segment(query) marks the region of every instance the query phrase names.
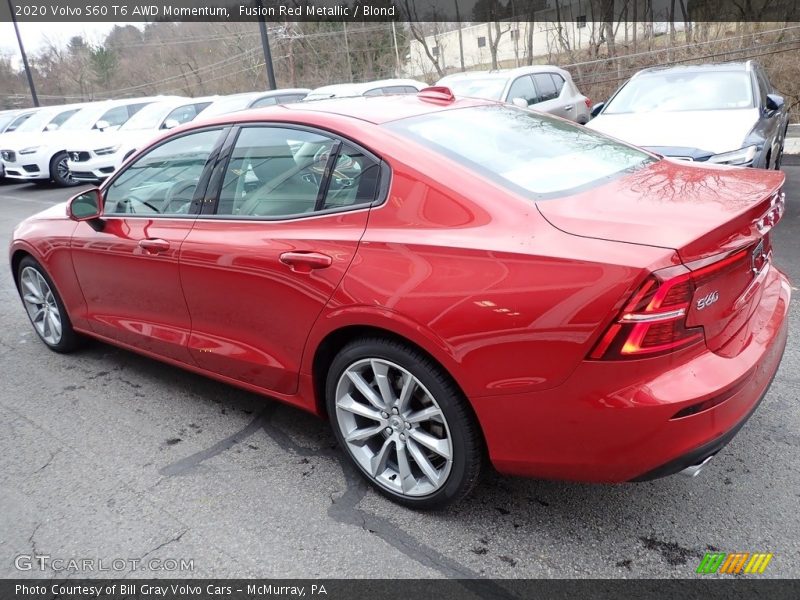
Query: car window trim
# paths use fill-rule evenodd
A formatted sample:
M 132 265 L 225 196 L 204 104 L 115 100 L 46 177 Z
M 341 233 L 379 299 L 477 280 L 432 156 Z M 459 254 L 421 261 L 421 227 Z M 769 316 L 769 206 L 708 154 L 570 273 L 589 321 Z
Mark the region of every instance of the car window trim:
M 213 212 L 206 212 L 204 202 L 204 210 L 196 217 L 202 220 L 227 222 L 272 222 L 293 221 L 373 208 L 384 204 L 387 198 L 392 174 L 391 169 L 386 161 L 359 143 L 337 132 L 322 128 L 281 121 L 251 121 L 235 124 L 231 129 L 219 159 L 215 165 L 211 181 L 207 189 L 206 197 L 214 200 L 207 200 L 208 205 L 213 207 Z M 380 173 L 375 195 L 372 200 L 353 205 L 310 212 L 275 216 L 259 216 L 221 215 L 217 214 L 220 196 L 225 174 L 237 140 L 241 130 L 248 127 L 268 127 L 282 129 L 291 129 L 328 137 L 340 143 L 340 147 L 347 144 L 359 151 L 379 165 Z M 326 178 L 326 191 L 333 173 L 331 169 Z
M 220 152 L 230 133 L 230 126 L 214 125 L 185 131 L 166 137 L 154 145 L 147 147 L 146 153 L 148 154 L 168 142 L 190 135 L 207 131 L 219 131 L 219 135 L 206 161 L 194 192 L 189 211 L 186 215 L 163 215 L 159 213 L 140 214 L 132 213 L 105 213 L 105 207 L 107 200 L 107 193 L 114 182 L 127 168 L 116 172 L 104 183 L 102 188 L 103 206 L 102 219 L 114 219 L 140 218 L 153 219 L 157 218 L 164 219 L 196 219 L 205 201 L 208 186 L 213 169 L 217 164 Z M 147 154 L 142 154 L 137 159 L 143 158 Z

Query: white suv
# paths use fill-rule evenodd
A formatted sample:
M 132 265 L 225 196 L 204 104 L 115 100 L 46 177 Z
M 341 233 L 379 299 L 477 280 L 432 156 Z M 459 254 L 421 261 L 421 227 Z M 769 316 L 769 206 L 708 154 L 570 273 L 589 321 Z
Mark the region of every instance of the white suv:
M 448 87 L 457 96 L 480 98 L 512 103 L 518 106 L 552 114 L 584 125 L 590 120 L 591 100 L 580 93 L 568 72 L 555 66 L 535 65 L 512 69 L 492 71 L 476 71 L 448 75 L 439 80 L 435 85 Z
M 133 99 L 98 102 L 68 107 L 56 107 L 40 110 L 12 134 L 4 135 L 0 143 L 0 157 L 3 161 L 7 178 L 42 183 L 51 180 L 62 187 L 77 183 L 69 176 L 66 147 L 80 134 L 115 130 L 143 107 L 159 98 Z

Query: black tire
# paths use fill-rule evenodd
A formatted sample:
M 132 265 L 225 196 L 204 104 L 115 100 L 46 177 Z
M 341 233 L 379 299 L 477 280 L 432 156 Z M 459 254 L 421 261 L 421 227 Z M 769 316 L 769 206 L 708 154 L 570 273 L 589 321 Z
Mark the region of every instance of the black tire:
M 466 399 L 451 378 L 431 359 L 419 351 L 398 341 L 376 337 L 364 337 L 347 344 L 335 357 L 328 371 L 326 379 L 326 404 L 333 431 L 341 447 L 365 477 L 379 492 L 397 503 L 416 509 L 438 509 L 460 501 L 470 493 L 480 478 L 485 456 L 482 436 L 475 417 Z M 378 359 L 388 361 L 400 367 L 415 377 L 433 397 L 444 417 L 452 445 L 452 457 L 449 472 L 440 487 L 433 492 L 423 496 L 409 496 L 388 489 L 378 482 L 353 456 L 340 428 L 336 406 L 336 391 L 340 380 L 347 369 L 366 359 Z
M 52 181 L 61 187 L 70 187 L 80 184 L 69 176 L 61 172 L 60 171 L 60 166 L 63 162 L 63 167 L 66 168 L 66 162 L 68 158 L 68 154 L 65 152 L 60 152 L 51 159 L 50 166 L 50 174 Z
M 34 269 L 41 275 L 48 285 L 60 313 L 62 330 L 60 340 L 56 343 L 51 343 L 44 338 L 34 324 L 30 314 L 26 307 L 26 313 L 40 340 L 50 349 L 59 353 L 69 353 L 79 348 L 85 340 L 74 331 L 66 309 L 54 283 L 42 266 L 31 256 L 27 256 L 21 260 L 15 275 L 19 292 L 22 300 L 24 291 L 22 275 L 26 268 Z M 25 303 L 23 298 L 23 307 Z

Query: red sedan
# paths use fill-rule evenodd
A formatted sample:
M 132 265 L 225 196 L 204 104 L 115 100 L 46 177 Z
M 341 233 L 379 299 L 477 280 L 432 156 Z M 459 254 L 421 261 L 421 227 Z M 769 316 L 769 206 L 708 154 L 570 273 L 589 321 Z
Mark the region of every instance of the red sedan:
M 787 337 L 790 284 L 773 264 L 770 230 L 783 215 L 782 173 L 665 160 L 560 119 L 497 103 L 454 99 L 445 88 L 431 88 L 415 96 L 375 97 L 308 103 L 235 114 L 173 130 L 133 157 L 103 185 L 26 220 L 15 231 L 9 254 L 18 288 L 34 328 L 48 348 L 65 353 L 90 336 L 329 417 L 339 442 L 363 474 L 382 494 L 411 507 L 437 507 L 464 497 L 478 480 L 485 454 L 501 473 L 607 483 L 640 480 L 683 471 L 695 473 L 734 436 L 765 394 L 780 363 Z

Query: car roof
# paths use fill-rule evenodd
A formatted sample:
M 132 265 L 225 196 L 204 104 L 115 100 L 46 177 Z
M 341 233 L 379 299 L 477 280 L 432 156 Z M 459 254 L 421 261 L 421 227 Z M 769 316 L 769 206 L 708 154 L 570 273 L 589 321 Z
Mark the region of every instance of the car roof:
M 688 73 L 695 72 L 748 72 L 752 70 L 753 65 L 752 61 L 733 61 L 735 62 L 711 63 L 692 65 L 662 66 L 646 68 L 636 73 L 633 77 L 666 72 L 684 72 Z
M 443 82 L 455 80 L 478 78 L 483 79 L 508 79 L 522 75 L 536 73 L 548 72 L 567 73 L 562 69 L 552 65 L 533 65 L 528 66 L 506 69 L 475 71 L 470 71 L 450 74 L 441 78 L 438 82 Z
M 454 109 L 500 104 L 493 101 L 469 98 L 459 98 L 449 101 L 440 101 L 423 97 L 418 94 L 399 94 L 383 96 L 362 96 L 327 99 L 311 102 L 305 102 L 255 109 L 223 115 L 202 121 L 205 124 L 222 124 L 227 123 L 265 120 L 278 115 L 279 120 L 289 120 L 306 114 L 313 117 L 326 114 L 355 119 L 375 124 L 381 124 L 402 119 Z M 199 117 L 195 124 L 200 121 Z

